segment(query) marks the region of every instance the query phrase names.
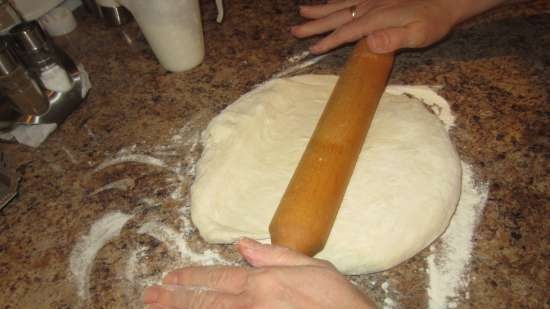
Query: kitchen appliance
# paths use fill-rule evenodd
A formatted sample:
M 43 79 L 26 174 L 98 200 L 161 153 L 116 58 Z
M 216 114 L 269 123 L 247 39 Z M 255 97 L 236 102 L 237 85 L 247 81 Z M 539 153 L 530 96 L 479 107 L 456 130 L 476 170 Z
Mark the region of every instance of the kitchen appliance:
M 0 0 L 0 33 L 6 33 L 10 29 L 21 21 L 20 17 L 7 0 Z
M 99 15 L 108 25 L 113 26 L 121 26 L 128 23 L 132 20 L 132 14 L 123 6 L 118 2 L 114 0 L 95 0 Z
M 87 74 L 82 67 L 78 65 L 65 53 L 54 45 L 50 39 L 41 29 L 37 21 L 22 23 L 12 28 L 9 36 L 0 37 L 0 91 L 9 98 L 8 103 L 12 110 L 16 111 L 15 116 L 12 114 L 6 119 L 6 113 L 1 114 L 0 124 L 4 128 L 19 125 L 28 125 L 60 123 L 81 104 L 90 86 Z

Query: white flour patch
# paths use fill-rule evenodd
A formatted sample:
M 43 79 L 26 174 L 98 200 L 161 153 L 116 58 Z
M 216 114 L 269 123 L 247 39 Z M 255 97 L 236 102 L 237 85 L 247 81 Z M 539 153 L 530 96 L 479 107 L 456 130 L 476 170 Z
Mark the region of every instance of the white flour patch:
M 442 236 L 439 244 L 431 245 L 432 254 L 427 258 L 429 283 L 428 293 L 429 297 L 429 309 L 457 308 L 459 293 L 467 287 L 469 280 L 467 269 L 473 248 L 473 243 L 472 239 L 477 225 L 480 220 L 488 195 L 488 184 L 482 184 L 476 188 L 474 176 L 471 166 L 463 163 L 462 191 L 458 207 L 446 231 Z
M 62 149 L 66 154 L 69 160 L 72 164 L 78 164 L 78 162 L 75 158 L 74 156 L 69 149 L 64 146 L 63 145 Z
M 198 253 L 194 251 L 189 247 L 187 239 L 179 232 L 170 227 L 158 222 L 146 222 L 138 231 L 139 234 L 146 234 L 166 244 L 170 249 L 178 251 L 183 262 L 186 265 L 192 264 L 197 265 L 215 265 L 219 264 L 226 265 L 231 264 L 217 253 L 208 249 L 201 253 Z
M 386 280 L 381 286 L 384 292 L 385 296 L 382 309 L 394 309 L 398 308 L 397 305 L 397 303 L 392 299 L 390 294 L 391 294 L 389 287 L 389 284 Z
M 312 65 L 318 62 L 326 57 L 332 53 L 327 53 L 299 63 L 274 74 L 271 79 L 280 78 L 290 74 L 307 67 Z M 302 59 L 309 55 L 310 54 L 306 54 Z
M 179 209 L 180 217 L 178 217 L 182 220 L 183 224 L 183 235 L 185 236 L 189 236 L 196 231 L 196 228 L 192 223 L 190 219 L 191 215 L 191 209 L 190 200 L 188 199 L 184 201 L 185 204 Z
M 166 154 L 175 157 L 169 168 L 174 173 L 173 177 L 167 178 L 167 182 L 176 187 L 170 194 L 170 198 L 177 201 L 184 201 L 186 197 L 184 193 L 183 186 L 185 180 L 194 176 L 195 172 L 195 164 L 198 159 L 199 154 L 196 150 L 200 144 L 201 125 L 207 122 L 205 113 L 198 113 L 188 120 L 185 125 L 181 128 L 171 137 L 169 145 L 156 147 L 154 154 L 160 156 Z
M 131 252 L 128 259 L 125 270 L 125 277 L 129 282 L 133 283 L 136 277 L 136 276 L 140 269 L 144 264 L 138 264 L 138 263 L 144 256 L 148 248 L 144 246 L 140 247 L 139 247 Z
M 454 308 L 458 306 L 458 297 L 460 292 L 465 290 L 469 282 L 467 274 L 467 267 L 470 260 L 473 247 L 472 239 L 476 226 L 480 219 L 488 194 L 488 184 L 481 184 L 478 188 L 475 185 L 472 167 L 462 161 L 462 187 L 461 196 L 455 213 L 452 218 L 449 226 L 438 242 L 430 247 L 432 253 L 427 259 L 428 267 L 426 271 L 428 276 L 429 282 L 428 292 L 430 309 L 439 309 Z M 432 110 L 442 121 L 449 132 L 454 126 L 455 118 L 447 101 L 435 92 L 442 87 L 434 86 L 394 86 L 389 93 L 396 94 L 406 94 L 418 98 Z M 384 308 L 397 308 L 398 304 L 393 300 L 387 297 L 384 301 Z
M 117 180 L 99 188 L 91 193 L 90 192 L 90 196 L 92 196 L 104 191 L 111 190 L 115 190 L 126 191 L 134 187 L 135 186 L 135 182 L 133 179 L 129 178 L 122 178 L 124 179 Z
M 132 162 L 161 167 L 163 168 L 167 165 L 161 160 L 148 155 L 140 154 L 127 154 L 125 155 L 119 156 L 101 163 L 93 172 L 94 173 L 106 168 L 117 164 L 126 163 L 132 163 Z
M 461 196 L 455 212 L 447 229 L 438 242 L 430 247 L 432 254 L 427 257 L 427 272 L 429 283 L 428 291 L 430 309 L 439 309 L 454 308 L 458 306 L 459 292 L 464 291 L 469 283 L 467 269 L 473 248 L 472 238 L 482 213 L 488 194 L 488 184 L 482 183 L 479 187 L 475 186 L 474 174 L 471 166 L 462 161 L 462 187 Z M 455 118 L 451 111 L 449 103 L 435 92 L 442 87 L 422 86 L 397 86 L 392 89 L 397 95 L 402 93 L 414 96 L 424 102 L 442 121 L 449 132 L 454 126 Z
M 114 158 L 103 163 L 97 167 L 96 171 L 114 164 L 130 162 L 138 162 L 164 168 L 172 173 L 165 178 L 170 193 L 168 198 L 180 203 L 182 207 L 177 211 L 181 214 L 178 218 L 182 224 L 181 231 L 172 228 L 156 221 L 145 222 L 137 232 L 141 234 L 147 234 L 167 245 L 169 249 L 179 253 L 181 260 L 179 264 L 183 266 L 189 264 L 209 265 L 216 264 L 229 264 L 220 255 L 208 249 L 201 253 L 194 252 L 188 245 L 187 239 L 195 230 L 189 218 L 189 200 L 185 185 L 189 183 L 195 172 L 195 164 L 200 154 L 198 150 L 202 127 L 207 124 L 207 113 L 203 112 L 196 114 L 185 122 L 184 126 L 174 131 L 167 144 L 142 149 L 138 149 L 135 145 L 120 150 Z M 145 263 L 140 262 L 147 258 L 147 252 L 145 248 L 138 248 L 129 252 L 125 270 L 125 277 L 130 282 L 139 281 L 138 285 L 143 286 L 158 283 L 160 279 L 156 277 L 141 278 L 140 274 L 146 273 L 148 269 L 143 269 Z M 168 199 L 142 198 L 139 203 L 145 208 L 149 208 L 162 205 Z
M 96 140 L 96 136 L 95 134 L 87 124 L 84 125 L 84 126 L 88 135 L 94 140 Z
M 287 62 L 291 63 L 291 64 L 295 63 L 304 59 L 311 54 L 309 51 L 304 51 L 300 53 L 292 56 L 288 58 L 287 57 Z
M 105 215 L 91 226 L 89 233 L 81 238 L 74 247 L 71 253 L 70 260 L 70 270 L 73 275 L 77 288 L 78 296 L 83 299 L 89 298 L 89 280 L 94 260 L 97 254 L 102 247 L 112 239 L 118 236 L 122 228 L 132 216 L 119 212 L 114 212 Z
M 149 208 L 159 206 L 161 205 L 160 202 L 156 201 L 155 199 L 149 198 L 143 198 L 139 200 L 138 204 L 144 206 L 146 207 L 144 208 Z

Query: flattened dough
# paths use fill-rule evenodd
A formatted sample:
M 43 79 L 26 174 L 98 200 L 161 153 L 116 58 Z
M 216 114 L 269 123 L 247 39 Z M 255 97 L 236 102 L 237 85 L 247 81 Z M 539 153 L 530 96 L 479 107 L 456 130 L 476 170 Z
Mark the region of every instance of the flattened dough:
M 390 86 L 382 98 L 330 237 L 324 250 L 316 256 L 331 261 L 341 271 L 347 274 L 356 274 L 380 271 L 394 266 L 413 256 L 427 246 L 445 230 L 458 202 L 461 185 L 461 168 L 459 158 L 441 121 L 418 100 L 404 95 L 395 95 L 397 89 Z M 191 191 L 192 207 L 192 219 L 204 239 L 213 243 L 231 243 L 243 236 L 269 241 L 268 225 L 338 77 L 327 75 L 305 75 L 267 82 L 239 99 L 214 118 L 202 135 L 203 153 L 197 165 L 197 175 Z

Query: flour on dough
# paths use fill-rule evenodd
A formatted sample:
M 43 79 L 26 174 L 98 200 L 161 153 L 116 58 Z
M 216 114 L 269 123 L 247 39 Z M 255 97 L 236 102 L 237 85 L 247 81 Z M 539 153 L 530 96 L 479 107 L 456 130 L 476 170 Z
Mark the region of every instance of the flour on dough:
M 391 85 L 382 98 L 357 164 L 342 205 L 326 247 L 317 257 L 331 261 L 341 271 L 347 274 L 356 274 L 380 271 L 394 266 L 413 256 L 434 241 L 446 228 L 458 202 L 461 186 L 461 167 L 459 158 L 444 126 L 419 100 L 403 95 L 395 95 Z M 244 236 L 269 242 L 268 225 L 313 131 L 337 78 L 329 75 L 305 75 L 269 81 L 243 96 L 214 118 L 202 135 L 204 150 L 197 166 L 197 175 L 191 191 L 192 207 L 192 220 L 206 241 L 216 243 L 230 243 Z

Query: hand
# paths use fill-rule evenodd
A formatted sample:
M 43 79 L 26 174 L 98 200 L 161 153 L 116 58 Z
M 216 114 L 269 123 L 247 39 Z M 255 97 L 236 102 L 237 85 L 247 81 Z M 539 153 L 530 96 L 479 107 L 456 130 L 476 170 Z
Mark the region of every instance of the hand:
M 367 37 L 367 42 L 372 52 L 379 53 L 392 52 L 401 48 L 415 48 L 428 46 L 444 37 L 459 19 L 452 3 L 456 0 L 333 0 L 324 5 L 300 6 L 300 14 L 311 21 L 291 28 L 292 34 L 301 38 L 332 31 L 332 32 L 309 49 L 314 53 L 322 53 L 346 43 L 355 41 L 363 37 Z M 352 11 L 355 6 L 356 16 L 352 18 Z
M 143 298 L 149 309 L 256 309 L 370 309 L 375 308 L 368 298 L 357 289 L 328 262 L 311 258 L 282 247 L 260 244 L 254 240 L 244 239 L 237 244 L 241 255 L 254 267 L 188 267 L 170 273 L 164 278 L 163 285 L 150 287 L 145 290 Z

